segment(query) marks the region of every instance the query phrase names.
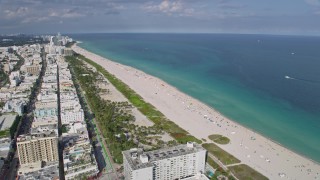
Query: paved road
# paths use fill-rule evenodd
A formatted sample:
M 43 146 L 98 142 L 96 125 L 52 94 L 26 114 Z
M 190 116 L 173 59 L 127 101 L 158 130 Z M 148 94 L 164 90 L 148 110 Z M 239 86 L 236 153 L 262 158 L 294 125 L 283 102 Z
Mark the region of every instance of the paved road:
M 18 169 L 18 157 L 17 152 L 14 158 L 11 163 L 8 174 L 6 175 L 4 179 L 9 180 L 14 180 L 16 177 Z

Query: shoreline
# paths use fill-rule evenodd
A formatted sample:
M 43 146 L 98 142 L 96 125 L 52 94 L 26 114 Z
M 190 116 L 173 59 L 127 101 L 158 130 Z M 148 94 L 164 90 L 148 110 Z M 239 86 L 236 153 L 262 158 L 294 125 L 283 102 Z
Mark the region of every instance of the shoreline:
M 76 45 L 71 48 L 78 53 L 81 54 L 99 64 L 108 71 L 116 76 L 145 99 L 153 105 L 169 119 L 199 139 L 207 139 L 207 143 L 211 142 L 206 135 L 218 133 L 228 137 L 232 142 L 227 145 L 217 145 L 236 157 L 243 163 L 247 164 L 258 171 L 271 179 L 280 179 L 279 173 L 285 173 L 289 179 L 310 177 L 311 179 L 320 178 L 320 167 L 318 163 L 313 160 L 295 152 L 283 146 L 279 143 L 248 128 L 228 118 L 213 108 L 198 100 L 184 93 L 160 79 L 156 77 L 152 76 L 132 67 L 115 62 L 90 52 Z M 159 98 L 158 94 L 161 94 L 161 97 L 166 97 L 170 96 L 171 98 Z M 147 85 L 143 88 L 139 87 L 140 84 Z M 264 154 L 259 157 L 254 157 L 258 154 Z M 250 152 L 252 147 L 255 153 Z M 189 106 L 184 102 L 190 102 Z M 238 136 L 232 136 L 235 134 L 241 134 Z M 256 140 L 251 140 L 253 136 Z M 208 125 L 214 125 L 208 128 Z M 241 142 L 239 147 L 237 143 Z M 198 124 L 196 120 L 200 120 Z M 153 94 L 154 90 L 157 93 Z M 156 87 L 151 87 L 153 85 Z
M 256 131 L 251 128 L 241 124 L 231 118 L 230 118 L 225 115 L 222 116 L 226 117 L 229 120 L 236 124 L 253 132 L 256 134 L 265 138 L 273 143 L 274 143 L 291 152 L 292 153 L 296 154 L 310 161 L 315 164 L 319 165 L 320 167 L 320 162 L 317 162 L 317 161 L 310 158 L 302 154 L 291 149 L 271 138 Z M 205 104 L 207 103 L 202 102 L 199 100 L 197 101 L 199 101 L 210 108 L 214 111 L 216 111 L 214 108 L 209 105 Z M 197 99 L 197 98 L 192 97 L 192 98 Z M 177 90 L 181 91 L 178 89 L 177 89 Z M 218 112 L 220 113 L 221 112 L 217 111 Z
M 235 124 L 242 127 L 247 129 L 253 132 L 254 133 L 259 135 L 278 145 L 291 152 L 303 157 L 304 158 L 311 161 L 316 164 L 320 166 L 320 162 L 317 161 L 310 158 L 305 155 L 298 152 L 289 148 L 275 140 L 274 140 L 266 135 L 262 134 L 259 132 L 247 126 L 243 125 L 229 117 L 221 113 L 213 107 L 201 101 L 200 100 L 185 93 L 181 90 L 177 88 L 163 80 L 155 76 L 148 74 L 148 75 L 158 79 L 161 81 L 162 81 L 173 88 L 181 93 L 194 99 L 203 105 L 218 113 L 227 119 L 231 121 Z M 139 69 L 126 65 L 119 63 L 109 58 L 103 57 L 102 55 L 96 54 L 86 49 L 79 46 L 77 45 L 83 43 L 82 41 L 76 41 L 75 47 L 76 46 L 84 50 L 101 57 L 109 61 L 111 61 L 115 63 L 120 65 L 129 67 L 138 71 L 140 71 L 146 74 L 145 72 Z
M 265 138 L 273 143 L 274 143 L 289 151 L 291 151 L 291 153 L 293 153 L 303 157 L 304 158 L 320 166 L 320 162 L 318 162 L 304 155 L 289 148 L 267 136 L 260 133 L 256 131 L 251 128 L 241 124 L 234 120 L 230 118 L 225 115 L 222 115 L 234 123 L 255 133 L 256 134 Z M 213 108 L 205 103 L 204 103 L 200 101 L 200 102 L 204 104 L 213 110 L 215 109 Z M 191 97 L 195 99 L 197 98 Z

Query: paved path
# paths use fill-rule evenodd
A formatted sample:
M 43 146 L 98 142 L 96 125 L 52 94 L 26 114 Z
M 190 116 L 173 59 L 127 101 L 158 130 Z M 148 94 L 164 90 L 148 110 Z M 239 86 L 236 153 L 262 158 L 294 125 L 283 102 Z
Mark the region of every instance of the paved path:
M 228 171 L 229 171 L 227 166 L 229 165 L 225 166 L 227 165 L 225 165 L 220 161 L 213 155 L 208 152 L 208 156 L 214 160 L 223 170 Z M 235 177 L 235 176 L 231 171 L 230 173 L 236 180 L 240 180 L 239 179 Z M 233 164 L 231 165 L 235 165 L 237 164 Z
M 226 167 L 230 167 L 243 164 L 244 163 L 236 163 L 232 164 L 226 165 Z

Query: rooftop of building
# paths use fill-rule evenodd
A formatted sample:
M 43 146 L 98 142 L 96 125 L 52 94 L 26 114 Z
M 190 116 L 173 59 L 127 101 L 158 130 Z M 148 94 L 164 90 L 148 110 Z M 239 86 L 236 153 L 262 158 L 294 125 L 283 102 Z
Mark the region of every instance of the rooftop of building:
M 73 169 L 73 167 L 75 167 L 81 164 L 83 165 L 85 164 L 89 165 L 90 164 L 96 166 L 96 162 L 92 147 L 88 138 L 82 138 L 74 136 L 67 136 L 69 137 L 64 137 L 64 140 L 68 139 L 68 140 L 64 142 L 63 159 L 65 166 L 65 168 L 69 169 Z
M 38 127 L 34 127 L 30 128 L 30 134 L 39 134 L 47 132 L 51 132 L 50 133 L 54 130 L 56 130 L 57 132 L 58 128 L 58 124 L 47 124 L 45 125 L 39 125 Z
M 61 114 L 62 112 L 71 111 L 77 112 L 79 111 L 83 111 L 78 98 L 74 98 L 76 99 L 65 99 L 63 104 L 61 104 Z
M 37 180 L 39 179 L 44 180 L 48 180 L 59 179 L 59 170 L 58 163 L 52 163 L 35 171 L 26 173 L 20 176 L 19 179 L 22 180 Z M 27 168 L 29 167 L 24 167 Z
M 74 91 L 62 91 L 64 92 L 60 92 L 60 97 L 63 96 L 70 97 L 68 96 L 74 97 L 78 97 L 76 92 Z
M 38 101 L 35 103 L 35 107 L 36 109 L 51 108 L 57 108 L 58 104 L 57 105 L 57 101 L 46 102 Z
M 33 122 L 40 122 L 53 121 L 53 122 L 58 121 L 58 117 L 56 116 L 45 116 L 43 117 L 34 117 Z
M 196 143 L 190 142 L 186 143 L 188 144 L 183 144 L 172 147 L 164 148 L 157 150 L 146 152 L 143 151 L 143 149 L 137 148 L 132 149 L 125 151 L 122 152 L 124 156 L 133 170 L 145 168 L 150 167 L 152 167 L 154 162 L 157 161 L 161 160 L 180 156 L 198 152 L 202 151 L 206 151 L 202 146 Z
M 48 88 L 45 84 L 44 86 L 42 86 L 40 90 L 42 91 L 37 95 L 40 96 L 52 96 L 57 94 L 57 89 L 55 88 L 56 89 L 52 88 Z
M 41 133 L 35 134 L 26 134 L 20 135 L 17 137 L 17 141 L 18 143 L 21 142 L 29 141 L 34 140 L 45 138 L 52 137 L 57 137 L 56 131 L 52 130 L 50 131 L 45 131 Z

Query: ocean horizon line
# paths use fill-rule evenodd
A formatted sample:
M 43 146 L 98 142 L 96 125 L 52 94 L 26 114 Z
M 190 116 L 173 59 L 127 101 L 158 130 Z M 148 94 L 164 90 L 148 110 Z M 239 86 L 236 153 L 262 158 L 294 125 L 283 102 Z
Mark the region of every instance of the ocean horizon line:
M 298 37 L 312 37 L 319 38 L 320 34 L 298 34 L 292 33 L 294 34 L 276 33 L 253 33 L 255 32 L 247 33 L 239 33 L 229 32 L 231 33 L 225 32 L 160 32 L 162 31 L 156 32 L 142 32 L 144 31 L 138 32 L 133 32 L 135 31 L 129 32 L 124 32 L 114 31 L 106 32 L 108 31 L 104 32 L 59 32 L 69 36 L 72 35 L 79 35 L 84 34 L 82 35 L 91 34 L 162 34 L 166 35 L 170 34 L 174 34 L 189 35 L 187 34 L 194 35 L 200 34 L 207 35 L 248 35 L 248 36 L 252 35 L 271 36 L 279 36 Z M 41 35 L 51 35 L 59 33 L 57 32 L 38 32 L 26 33 L 18 32 L 16 33 L 4 33 L 0 34 L 0 38 L 2 36 L 9 36 L 28 35 L 32 35 L 36 36 Z
M 271 36 L 279 36 L 298 37 L 315 37 L 320 38 L 320 33 L 319 35 L 305 34 L 284 34 L 260 33 L 228 33 L 202 32 L 72 32 L 74 33 L 69 32 L 65 32 L 64 34 L 69 35 L 79 35 L 84 34 L 82 35 L 91 34 L 162 34 L 166 35 L 170 34 L 174 34 L 189 35 L 187 34 L 194 35 L 252 35 Z

